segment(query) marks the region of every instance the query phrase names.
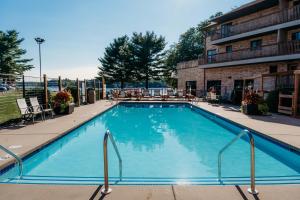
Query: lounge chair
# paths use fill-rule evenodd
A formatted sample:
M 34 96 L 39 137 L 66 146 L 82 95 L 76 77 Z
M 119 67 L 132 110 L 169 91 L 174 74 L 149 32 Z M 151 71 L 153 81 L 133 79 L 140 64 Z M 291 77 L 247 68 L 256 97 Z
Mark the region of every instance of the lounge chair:
M 126 98 L 126 94 L 124 90 L 121 90 L 119 96 L 119 98 Z
M 175 98 L 176 97 L 173 90 L 167 90 L 167 94 L 169 98 Z
M 177 92 L 177 96 L 178 98 L 182 98 L 185 99 L 186 97 L 186 95 L 185 95 L 183 90 L 178 90 Z
M 52 118 L 53 118 L 53 109 L 52 109 L 50 104 L 47 106 L 50 108 L 43 107 L 43 105 L 40 105 L 38 101 L 37 97 L 31 97 L 30 99 L 30 103 L 33 109 L 37 109 L 38 108 L 42 110 L 44 117 L 45 120 L 45 115 L 46 113 L 50 113 Z
M 159 89 L 154 89 L 154 92 L 153 97 L 156 98 L 161 98 L 161 94 Z
M 35 108 L 35 109 L 31 106 L 27 106 L 27 104 L 24 98 L 20 99 L 17 99 L 17 104 L 18 106 L 23 119 L 26 121 L 28 121 L 32 119 L 33 123 L 35 121 L 35 117 L 38 115 L 41 115 L 42 120 L 44 120 L 43 112 L 41 108 L 39 107 Z
M 147 90 L 143 90 L 142 95 L 143 93 L 143 98 L 151 98 L 151 96 L 149 92 L 149 90 L 145 89 Z

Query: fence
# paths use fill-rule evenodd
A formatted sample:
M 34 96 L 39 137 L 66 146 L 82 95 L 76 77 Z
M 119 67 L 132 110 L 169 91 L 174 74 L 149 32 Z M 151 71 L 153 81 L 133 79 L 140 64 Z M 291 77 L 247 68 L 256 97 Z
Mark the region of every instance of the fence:
M 16 103 L 16 100 L 20 98 L 25 98 L 28 105 L 30 105 L 29 100 L 30 97 L 37 97 L 40 104 L 47 104 L 52 102 L 52 98 L 56 93 L 65 89 L 69 90 L 73 96 L 74 102 L 77 106 L 84 105 L 88 103 L 87 98 L 89 90 L 94 90 L 96 94 L 96 100 L 102 99 L 105 86 L 101 80 L 94 79 L 90 80 L 79 80 L 61 79 L 61 77 L 54 78 L 48 77 L 45 74 L 41 80 L 40 77 L 8 74 L 0 74 L 0 125 L 8 121 L 15 119 L 20 118 L 20 113 Z

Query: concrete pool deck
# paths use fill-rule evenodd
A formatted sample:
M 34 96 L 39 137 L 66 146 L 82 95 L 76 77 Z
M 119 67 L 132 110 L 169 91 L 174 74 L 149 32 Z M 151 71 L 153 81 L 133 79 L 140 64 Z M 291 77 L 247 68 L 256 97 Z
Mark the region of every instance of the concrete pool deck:
M 296 200 L 300 199 L 300 189 L 298 185 L 291 185 L 259 186 L 258 189 L 260 193 L 255 197 L 247 192 L 247 186 L 177 186 L 179 185 L 171 186 L 112 186 L 113 191 L 109 195 L 103 196 L 100 191 L 101 186 L 65 186 L 43 185 L 0 185 L 0 199 L 7 200 L 67 200 L 99 200 L 103 199 L 108 200 L 260 200 Z
M 105 199 L 122 199 L 126 200 L 143 199 L 221 199 L 294 199 L 300 199 L 300 185 L 278 185 L 276 186 L 257 186 L 260 193 L 258 197 L 254 197 L 247 193 L 247 186 L 148 186 L 113 186 L 114 190 L 112 194 L 105 197 Z M 109 101 L 99 101 L 97 103 L 76 108 L 73 114 L 59 117 L 17 129 L 4 129 L 0 130 L 0 137 L 1 145 L 8 148 L 13 146 L 21 148 L 9 149 L 23 157 L 38 149 L 61 136 L 97 115 L 113 106 Z M 292 146 L 300 150 L 300 120 L 285 116 L 273 114 L 272 116 L 246 116 L 237 111 L 237 108 L 229 105 L 225 105 L 213 106 L 202 102 L 196 104 L 204 109 L 222 116 L 240 124 L 250 127 L 255 130 Z M 0 199 L 97 199 L 101 198 L 100 192 L 96 193 L 98 187 L 94 186 L 62 186 L 40 185 L 0 185 Z M 12 158 L 0 161 L 0 169 L 13 162 Z M 0 152 L 0 156 L 4 156 L 4 153 Z
M 238 107 L 230 105 L 223 104 L 219 105 L 212 105 L 205 102 L 200 102 L 195 105 L 206 110 L 221 116 L 242 125 L 250 128 L 265 135 L 280 141 L 300 151 L 300 119 L 290 117 L 285 115 L 273 114 L 269 116 L 251 116 L 243 114 L 240 112 Z

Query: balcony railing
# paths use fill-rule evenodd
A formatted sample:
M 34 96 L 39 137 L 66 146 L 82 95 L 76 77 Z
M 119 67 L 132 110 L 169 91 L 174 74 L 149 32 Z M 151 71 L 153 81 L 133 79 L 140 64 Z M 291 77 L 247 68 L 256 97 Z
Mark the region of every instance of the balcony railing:
M 300 53 L 300 41 L 288 41 L 290 42 L 279 43 L 268 45 L 263 46 L 257 49 L 253 49 L 249 48 L 231 52 L 229 53 L 222 53 L 206 57 L 203 57 L 198 59 L 198 64 L 200 65 L 218 63 L 234 61 L 249 59 L 265 57 L 270 57 L 274 56 L 287 55 Z
M 229 26 L 231 25 L 229 25 L 222 29 L 218 29 L 211 33 L 211 39 L 212 41 L 220 39 L 239 34 L 247 32 L 256 30 L 262 28 L 292 21 L 300 19 L 300 6 L 295 6 L 295 7 L 288 9 L 287 9 L 280 11 L 254 19 L 235 25 Z

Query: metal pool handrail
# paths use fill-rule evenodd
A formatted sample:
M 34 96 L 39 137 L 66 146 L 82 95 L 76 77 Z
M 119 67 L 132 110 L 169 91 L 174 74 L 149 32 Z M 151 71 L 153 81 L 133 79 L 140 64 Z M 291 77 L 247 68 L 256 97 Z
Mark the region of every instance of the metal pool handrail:
M 104 136 L 103 145 L 104 163 L 104 188 L 100 191 L 104 194 L 109 194 L 112 190 L 113 189 L 109 188 L 108 173 L 108 156 L 107 147 L 107 143 L 108 137 L 113 145 L 115 151 L 118 157 L 119 161 L 119 172 L 120 182 L 122 179 L 122 160 L 118 149 L 114 139 L 112 135 L 109 130 L 107 130 Z
M 252 187 L 248 188 L 248 192 L 252 194 L 258 194 L 258 192 L 255 188 L 255 147 L 253 135 L 252 133 L 245 129 L 246 130 L 243 130 L 231 141 L 220 150 L 218 156 L 218 178 L 220 182 L 221 180 L 221 169 L 222 153 L 227 149 L 234 143 L 244 135 L 247 135 L 249 138 L 250 147 L 251 157 L 251 167 L 250 165 L 251 173 L 251 186 Z
M 21 159 L 21 158 L 11 151 L 4 147 L 5 146 L 0 145 L 0 149 L 2 150 L 8 154 L 14 157 L 17 161 L 19 168 L 19 175 L 20 179 L 22 179 L 23 173 L 23 163 Z

